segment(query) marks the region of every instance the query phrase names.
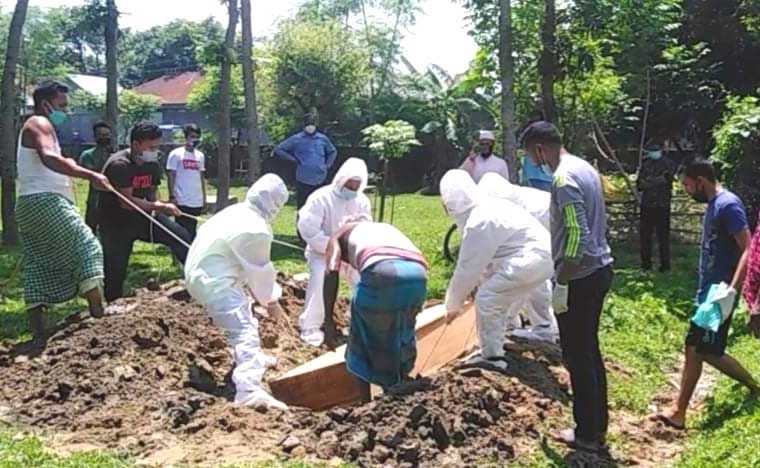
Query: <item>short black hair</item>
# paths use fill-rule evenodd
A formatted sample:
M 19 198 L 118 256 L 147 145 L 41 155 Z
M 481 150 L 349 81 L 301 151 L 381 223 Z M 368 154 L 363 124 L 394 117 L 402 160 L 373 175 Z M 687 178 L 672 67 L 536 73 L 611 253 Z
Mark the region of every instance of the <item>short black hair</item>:
M 69 89 L 67 86 L 57 81 L 49 80 L 41 83 L 37 86 L 33 93 L 33 99 L 35 108 L 39 108 L 46 100 L 48 102 L 54 99 L 61 93 L 68 93 Z
M 202 131 L 200 127 L 196 124 L 194 123 L 189 123 L 184 126 L 183 129 L 184 136 L 187 137 L 191 132 L 196 134 L 200 136 L 201 134 L 202 136 Z
M 682 175 L 695 180 L 700 177 L 704 178 L 712 183 L 716 183 L 718 179 L 717 175 L 717 171 L 714 165 L 710 160 L 702 158 L 697 158 L 687 164 Z
M 132 128 L 130 135 L 130 142 L 150 140 L 161 138 L 163 133 L 159 126 L 150 121 L 141 121 Z
M 319 121 L 319 117 L 317 113 L 315 112 L 311 112 L 304 115 L 303 120 L 304 125 L 317 125 Z
M 92 128 L 93 132 L 93 134 L 97 132 L 97 129 L 101 128 L 105 128 L 109 130 L 110 131 L 112 131 L 112 128 L 110 124 L 104 121 L 99 121 L 94 124 Z
M 520 138 L 520 146 L 525 149 L 537 143 L 563 146 L 562 137 L 556 126 L 550 122 L 546 121 L 538 121 L 529 125 L 522 134 Z

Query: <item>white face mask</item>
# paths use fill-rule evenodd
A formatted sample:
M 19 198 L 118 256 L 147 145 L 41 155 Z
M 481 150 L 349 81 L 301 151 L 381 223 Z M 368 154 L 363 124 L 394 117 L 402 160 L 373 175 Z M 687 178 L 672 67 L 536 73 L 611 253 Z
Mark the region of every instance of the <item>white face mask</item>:
M 314 125 L 306 125 L 304 129 L 307 134 L 312 134 L 316 133 L 317 129 L 318 128 Z
M 158 151 L 156 150 L 154 151 L 143 151 L 141 157 L 141 159 L 145 162 L 157 162 L 158 160 Z
M 653 151 L 649 152 L 649 158 L 655 161 L 656 161 L 662 158 L 663 154 L 662 151 Z

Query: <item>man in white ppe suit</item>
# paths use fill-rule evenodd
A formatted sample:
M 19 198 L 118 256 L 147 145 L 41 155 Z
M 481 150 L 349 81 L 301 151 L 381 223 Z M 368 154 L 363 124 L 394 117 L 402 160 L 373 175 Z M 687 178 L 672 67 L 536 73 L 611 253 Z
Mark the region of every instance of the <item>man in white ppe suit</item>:
M 325 306 L 323 296 L 323 290 L 326 268 L 325 254 L 330 239 L 346 222 L 371 221 L 371 210 L 370 201 L 363 192 L 367 187 L 368 174 L 365 161 L 355 158 L 350 158 L 341 167 L 336 174 L 331 185 L 320 188 L 311 195 L 298 213 L 298 229 L 301 236 L 307 244 L 306 255 L 310 273 L 310 278 L 306 293 L 304 308 L 299 320 L 302 339 L 310 345 L 317 347 L 324 343 L 325 335 L 322 329 L 325 319 Z
M 463 235 L 456 268 L 447 290 L 445 304 L 449 320 L 461 313 L 468 295 L 478 286 L 475 303 L 481 352 L 466 364 L 496 370 L 505 370 L 507 365 L 503 348 L 507 326 L 524 306 L 534 289 L 545 283 L 554 274 L 550 247 L 549 232 L 527 212 L 512 202 L 483 195 L 467 172 L 460 170 L 451 170 L 443 177 L 440 184 L 441 195 L 448 214 L 454 218 Z
M 491 197 L 508 200 L 518 205 L 530 214 L 537 220 L 550 232 L 550 205 L 551 197 L 550 193 L 528 187 L 524 187 L 512 184 L 507 180 L 495 173 L 486 173 L 478 184 L 482 193 Z M 531 327 L 523 330 L 521 321 L 518 316 L 514 328 L 512 335 L 531 340 L 547 341 L 554 343 L 559 340 L 559 332 L 556 319 L 550 306 L 552 294 L 552 287 L 551 280 L 547 279 L 545 283 L 534 289 L 528 301 L 525 312 L 526 317 L 530 323 Z M 550 244 L 547 248 L 551 249 Z
M 234 351 L 235 368 L 232 377 L 236 387 L 235 402 L 242 405 L 263 406 L 286 409 L 286 405 L 268 394 L 262 387 L 262 379 L 266 369 L 276 364 L 276 359 L 266 354 L 261 350 L 257 319 L 252 315 L 252 300 L 246 294 L 245 287 L 250 290 L 258 303 L 266 307 L 271 315 L 283 314 L 278 304 L 282 291 L 276 280 L 276 272 L 269 256 L 273 235 L 270 223 L 288 199 L 288 191 L 283 181 L 275 175 L 267 174 L 258 180 L 249 190 L 245 201 L 229 207 L 214 216 L 201 227 L 190 249 L 185 266 L 186 285 L 191 295 L 206 308 L 213 321 L 226 332 Z

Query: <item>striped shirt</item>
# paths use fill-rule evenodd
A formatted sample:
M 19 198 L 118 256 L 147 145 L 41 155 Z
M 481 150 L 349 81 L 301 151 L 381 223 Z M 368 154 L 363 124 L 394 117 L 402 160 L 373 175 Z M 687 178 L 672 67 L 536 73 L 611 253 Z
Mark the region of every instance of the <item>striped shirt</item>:
M 606 238 L 607 227 L 605 202 L 599 173 L 587 162 L 571 154 L 563 153 L 559 166 L 555 172 L 551 194 L 551 223 L 552 249 L 556 272 L 567 271 L 569 281 L 584 278 L 613 262 L 609 245 Z

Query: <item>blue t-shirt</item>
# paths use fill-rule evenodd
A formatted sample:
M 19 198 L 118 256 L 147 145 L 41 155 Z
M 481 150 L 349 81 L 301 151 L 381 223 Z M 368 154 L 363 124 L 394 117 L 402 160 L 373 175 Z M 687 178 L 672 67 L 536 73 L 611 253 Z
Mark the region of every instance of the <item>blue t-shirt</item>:
M 697 296 L 698 303 L 702 302 L 711 285 L 722 282 L 731 283 L 741 255 L 741 251 L 735 239 L 735 235 L 748 228 L 748 224 L 745 209 L 742 202 L 736 195 L 729 191 L 723 190 L 709 203 L 704 217 L 703 224 L 699 273 L 699 290 Z

